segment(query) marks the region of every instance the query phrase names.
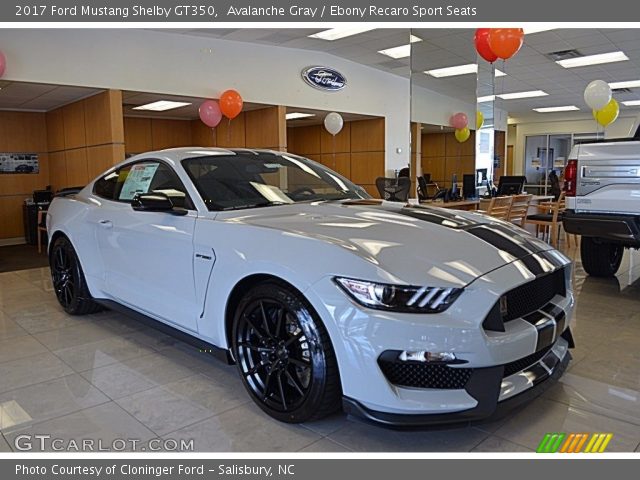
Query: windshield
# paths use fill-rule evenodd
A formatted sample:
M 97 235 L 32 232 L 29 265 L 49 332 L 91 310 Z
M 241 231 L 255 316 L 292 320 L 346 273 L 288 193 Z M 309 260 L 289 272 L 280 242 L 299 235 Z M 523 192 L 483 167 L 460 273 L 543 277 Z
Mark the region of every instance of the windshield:
M 370 198 L 366 191 L 340 175 L 311 160 L 291 154 L 259 153 L 248 151 L 237 151 L 235 155 L 216 155 L 197 157 L 183 160 L 182 164 L 198 190 L 209 210 L 225 210 L 262 207 L 302 202 Z

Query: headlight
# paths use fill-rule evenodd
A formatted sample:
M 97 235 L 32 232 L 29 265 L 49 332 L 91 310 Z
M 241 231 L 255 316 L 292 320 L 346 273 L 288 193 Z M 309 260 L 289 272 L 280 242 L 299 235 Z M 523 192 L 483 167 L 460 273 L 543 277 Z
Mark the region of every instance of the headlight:
M 383 310 L 411 313 L 437 313 L 445 311 L 457 298 L 463 290 L 459 288 L 403 286 L 377 283 L 340 277 L 334 277 L 335 281 L 350 297 L 363 306 Z

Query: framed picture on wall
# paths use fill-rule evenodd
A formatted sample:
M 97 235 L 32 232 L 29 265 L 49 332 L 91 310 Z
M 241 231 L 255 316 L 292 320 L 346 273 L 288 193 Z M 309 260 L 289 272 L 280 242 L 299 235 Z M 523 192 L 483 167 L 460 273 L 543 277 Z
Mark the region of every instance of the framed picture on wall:
M 37 153 L 0 153 L 0 174 L 35 174 L 39 173 L 39 159 Z

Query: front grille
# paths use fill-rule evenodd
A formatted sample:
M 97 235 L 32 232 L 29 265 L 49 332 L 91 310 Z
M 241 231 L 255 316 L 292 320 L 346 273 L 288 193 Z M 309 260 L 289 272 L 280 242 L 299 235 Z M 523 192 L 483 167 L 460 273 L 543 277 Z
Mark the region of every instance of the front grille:
M 393 385 L 404 387 L 442 389 L 464 389 L 474 370 L 473 368 L 455 368 L 442 364 L 431 364 L 415 362 L 404 362 L 397 360 L 399 351 L 386 351 L 378 358 L 378 363 L 386 379 Z M 532 354 L 504 365 L 503 378 L 515 374 L 540 361 L 549 351 L 553 347 L 549 346 Z
M 429 364 L 393 361 L 379 359 L 378 362 L 383 373 L 389 382 L 398 386 L 418 388 L 449 389 L 463 389 L 472 374 L 473 369 L 467 368 L 452 368 L 446 365 L 440 364 Z
M 542 359 L 547 353 L 551 348 L 551 346 L 548 346 L 528 356 L 504 365 L 504 371 L 503 378 L 507 377 L 521 371 L 530 366 L 536 363 Z
M 523 316 L 536 311 L 544 306 L 556 295 L 566 296 L 565 273 L 564 269 L 559 269 L 551 273 L 541 276 L 510 291 L 505 294 L 507 307 L 506 312 L 502 312 L 503 321 L 509 321 Z

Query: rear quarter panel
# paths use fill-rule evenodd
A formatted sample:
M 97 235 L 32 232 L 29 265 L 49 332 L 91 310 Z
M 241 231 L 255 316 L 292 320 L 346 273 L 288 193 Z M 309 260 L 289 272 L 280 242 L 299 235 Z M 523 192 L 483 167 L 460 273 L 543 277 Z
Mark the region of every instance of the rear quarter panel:
M 47 227 L 50 252 L 52 240 L 59 234 L 64 234 L 71 242 L 78 256 L 92 296 L 101 297 L 104 270 L 96 239 L 95 228 L 93 224 L 89 219 L 91 209 L 99 208 L 95 201 L 84 194 L 84 190 L 78 194 L 65 197 L 55 197 L 47 213 Z

